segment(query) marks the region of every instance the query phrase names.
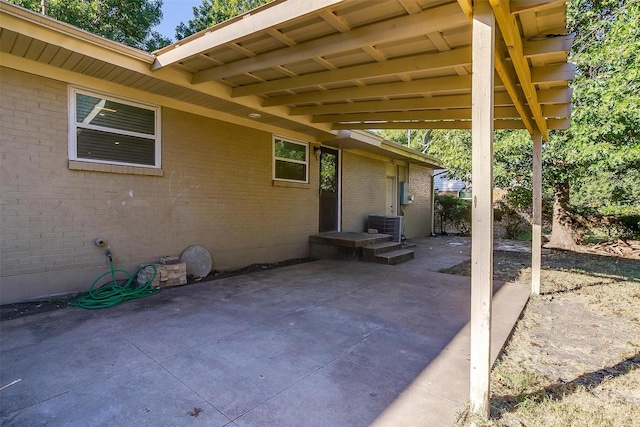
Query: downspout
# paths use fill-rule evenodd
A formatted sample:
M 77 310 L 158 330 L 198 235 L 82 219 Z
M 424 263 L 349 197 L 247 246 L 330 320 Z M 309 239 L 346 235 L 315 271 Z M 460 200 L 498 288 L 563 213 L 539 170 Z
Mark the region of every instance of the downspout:
M 432 172 L 430 181 L 431 183 L 431 207 L 430 211 L 431 219 L 431 236 L 434 237 L 435 235 L 435 211 L 434 213 L 435 207 L 435 190 L 434 188 L 435 176 Z

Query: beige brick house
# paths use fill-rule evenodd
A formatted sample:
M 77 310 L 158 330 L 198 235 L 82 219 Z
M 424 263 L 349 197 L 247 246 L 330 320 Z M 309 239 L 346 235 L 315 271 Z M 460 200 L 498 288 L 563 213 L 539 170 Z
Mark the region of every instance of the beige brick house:
M 504 2 L 496 0 L 277 0 L 150 54 L 121 45 L 0 0 L 0 200 L 0 303 L 83 290 L 108 267 L 103 251 L 93 244 L 99 236 L 110 244 L 118 267 L 129 269 L 160 256 L 179 254 L 187 245 L 200 244 L 213 253 L 213 268 L 221 270 L 306 256 L 309 252 L 308 236 L 326 230 L 363 231 L 369 214 L 403 215 L 405 237 L 430 234 L 432 181 L 436 160 L 375 136 L 368 129 L 472 129 L 473 160 L 473 287 L 490 299 L 492 254 L 492 142 L 494 129 L 527 129 L 532 137 L 534 173 L 534 248 L 532 258 L 533 292 L 540 292 L 541 146 L 551 130 L 569 127 L 574 66 L 566 61 L 574 36 L 566 34 L 566 9 L 563 1 Z M 482 324 L 482 340 L 486 343 L 487 304 L 475 296 L 472 324 Z
M 151 71 L 157 56 L 138 51 L 6 3 L 0 3 L 2 48 L 0 60 L 1 196 L 1 304 L 86 290 L 94 279 L 109 268 L 103 250 L 94 244 L 96 237 L 104 238 L 111 247 L 117 267 L 131 270 L 162 255 L 177 255 L 189 245 L 200 244 L 211 252 L 216 271 L 309 256 L 308 236 L 323 231 L 364 231 L 369 214 L 404 215 L 404 236 L 411 237 L 431 234 L 431 172 L 437 165 L 435 159 L 387 141 L 367 131 L 331 130 L 324 124 L 301 123 L 281 117 L 281 107 L 261 108 L 252 100 L 236 104 L 222 92 L 230 86 L 204 83 L 197 90 L 189 88 L 184 67 Z M 414 197 L 411 203 L 401 204 L 400 185 Z

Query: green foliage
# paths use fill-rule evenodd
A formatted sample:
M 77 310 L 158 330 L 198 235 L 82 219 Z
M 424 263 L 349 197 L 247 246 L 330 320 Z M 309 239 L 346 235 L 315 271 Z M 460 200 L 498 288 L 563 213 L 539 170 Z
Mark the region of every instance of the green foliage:
M 532 184 L 532 146 L 531 139 L 526 131 L 496 131 L 494 141 L 494 186 L 506 189 L 517 186 L 531 188 Z M 433 155 L 442 160 L 443 165 L 447 168 L 449 177 L 460 179 L 467 182 L 471 182 L 471 153 L 472 143 L 470 130 L 434 130 L 431 134 L 431 141 L 427 153 Z
M 632 239 L 636 240 L 640 239 L 640 206 L 611 206 L 595 208 L 582 206 L 572 208 L 572 214 L 575 219 L 582 240 L 588 243 L 620 239 Z
M 472 145 L 471 136 L 471 132 L 466 130 L 433 130 L 431 136 L 431 141 L 427 153 L 436 157 L 442 160 L 442 164 L 448 169 L 447 175 L 451 178 L 471 182 L 471 149 Z
M 202 5 L 193 7 L 193 18 L 189 20 L 186 24 L 182 22 L 177 26 L 175 35 L 178 40 L 182 39 L 243 13 L 268 3 L 273 0 L 202 0 Z
M 434 131 L 421 129 L 417 130 L 413 129 L 409 130 L 399 129 L 383 129 L 376 132 L 388 140 L 424 153 L 426 152 Z
M 523 234 L 530 230 L 531 226 L 532 192 L 530 189 L 523 187 L 516 187 L 503 196 L 503 198 L 495 203 L 494 212 L 494 220 L 500 222 L 504 228 L 505 238 L 510 239 L 516 239 Z
M 163 0 L 47 0 L 45 9 L 46 15 L 104 37 L 134 47 L 150 51 L 168 45 L 172 41 L 150 29 L 161 22 Z M 10 2 L 34 11 L 42 12 L 41 0 L 9 0 Z
M 321 154 L 320 169 L 320 190 L 324 192 L 338 193 L 337 168 L 337 161 L 338 159 L 336 154 L 324 152 Z
M 471 168 L 471 132 L 464 130 L 409 130 L 385 129 L 377 131 L 378 134 L 390 141 L 398 143 L 439 158 L 448 170 L 447 175 L 453 179 L 460 179 L 464 181 L 470 182 Z M 425 134 L 429 144 L 425 145 Z
M 572 123 L 569 130 L 553 134 L 545 150 L 545 168 L 549 182 L 569 182 L 572 186 L 572 203 L 596 206 L 623 204 L 640 204 L 640 87 L 640 3 L 636 0 L 573 0 L 568 5 L 568 18 L 569 30 L 577 35 L 569 60 L 577 65 L 577 74 L 572 86 L 574 90 Z
M 446 234 L 446 230 L 451 229 L 457 229 L 461 235 L 466 236 L 470 235 L 471 229 L 471 202 L 449 195 L 443 195 L 435 194 L 435 207 L 436 215 L 439 220 L 442 234 Z

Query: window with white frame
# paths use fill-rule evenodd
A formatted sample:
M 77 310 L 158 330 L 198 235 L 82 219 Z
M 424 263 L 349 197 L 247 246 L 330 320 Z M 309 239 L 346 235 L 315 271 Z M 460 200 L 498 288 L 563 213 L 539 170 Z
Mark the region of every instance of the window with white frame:
M 160 108 L 132 101 L 121 99 L 71 87 L 70 92 L 70 131 L 69 156 L 71 160 L 131 166 L 161 168 L 160 121 Z
M 298 182 L 308 183 L 309 144 L 305 143 L 288 140 L 278 137 L 274 137 L 273 142 L 273 152 L 274 156 L 273 169 L 273 176 L 275 180 Z

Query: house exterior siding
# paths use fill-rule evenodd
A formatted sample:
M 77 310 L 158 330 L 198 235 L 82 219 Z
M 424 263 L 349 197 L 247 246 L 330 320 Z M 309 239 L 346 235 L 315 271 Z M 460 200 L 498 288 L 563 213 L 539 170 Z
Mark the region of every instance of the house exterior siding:
M 342 162 L 343 171 L 342 176 L 342 214 L 342 231 L 352 231 L 361 232 L 367 229 L 368 214 L 386 214 L 386 163 L 380 160 L 360 155 L 344 150 Z
M 432 169 L 414 164 L 397 167 L 391 160 L 381 160 L 345 151 L 343 155 L 343 194 L 342 199 L 343 212 L 342 231 L 366 231 L 369 214 L 383 215 L 387 214 L 386 182 L 387 178 L 397 178 L 397 182 L 409 181 L 409 193 L 413 195 L 414 199 L 411 204 L 401 205 L 396 200 L 396 206 L 399 206 L 398 214 L 403 216 L 403 235 L 408 238 L 431 235 L 431 202 L 432 198 L 431 181 Z
M 202 245 L 212 253 L 214 270 L 229 270 L 257 263 L 274 262 L 309 256 L 308 236 L 318 232 L 318 161 L 309 145 L 309 184 L 273 181 L 273 133 L 267 132 L 165 107 L 161 108 L 162 170 L 69 161 L 68 134 L 69 83 L 0 66 L 0 89 L 3 99 L 0 109 L 0 153 L 2 164 L 0 175 L 0 304 L 86 291 L 94 280 L 109 269 L 108 259 L 94 243 L 100 236 L 111 246 L 115 267 L 130 271 L 161 256 L 178 255 L 189 245 Z M 341 231 L 362 231 L 366 229 L 368 215 L 386 213 L 386 181 L 391 171 L 401 169 L 390 159 L 341 149 Z M 412 205 L 403 206 L 406 237 L 429 234 L 426 218 L 430 218 L 430 168 L 410 165 L 408 174 L 415 199 Z
M 308 256 L 308 236 L 318 231 L 317 161 L 310 155 L 310 184 L 294 186 L 275 186 L 272 180 L 272 134 L 166 108 L 162 109 L 162 176 L 152 176 L 68 169 L 68 84 L 2 67 L 1 72 L 2 110 L 2 157 L 1 273 L 3 303 L 39 296 L 85 291 L 97 276 L 108 269 L 107 257 L 93 242 L 100 236 L 112 247 L 115 265 L 129 270 L 163 255 L 179 255 L 188 245 L 201 244 L 213 254 L 213 269 L 226 270 L 261 262 L 272 262 Z
M 408 166 L 409 192 L 415 197 L 411 204 L 401 206 L 404 216 L 403 220 L 404 228 L 404 234 L 407 238 L 430 235 L 432 232 L 432 225 L 431 212 L 432 190 L 431 177 L 432 169 L 413 164 Z

